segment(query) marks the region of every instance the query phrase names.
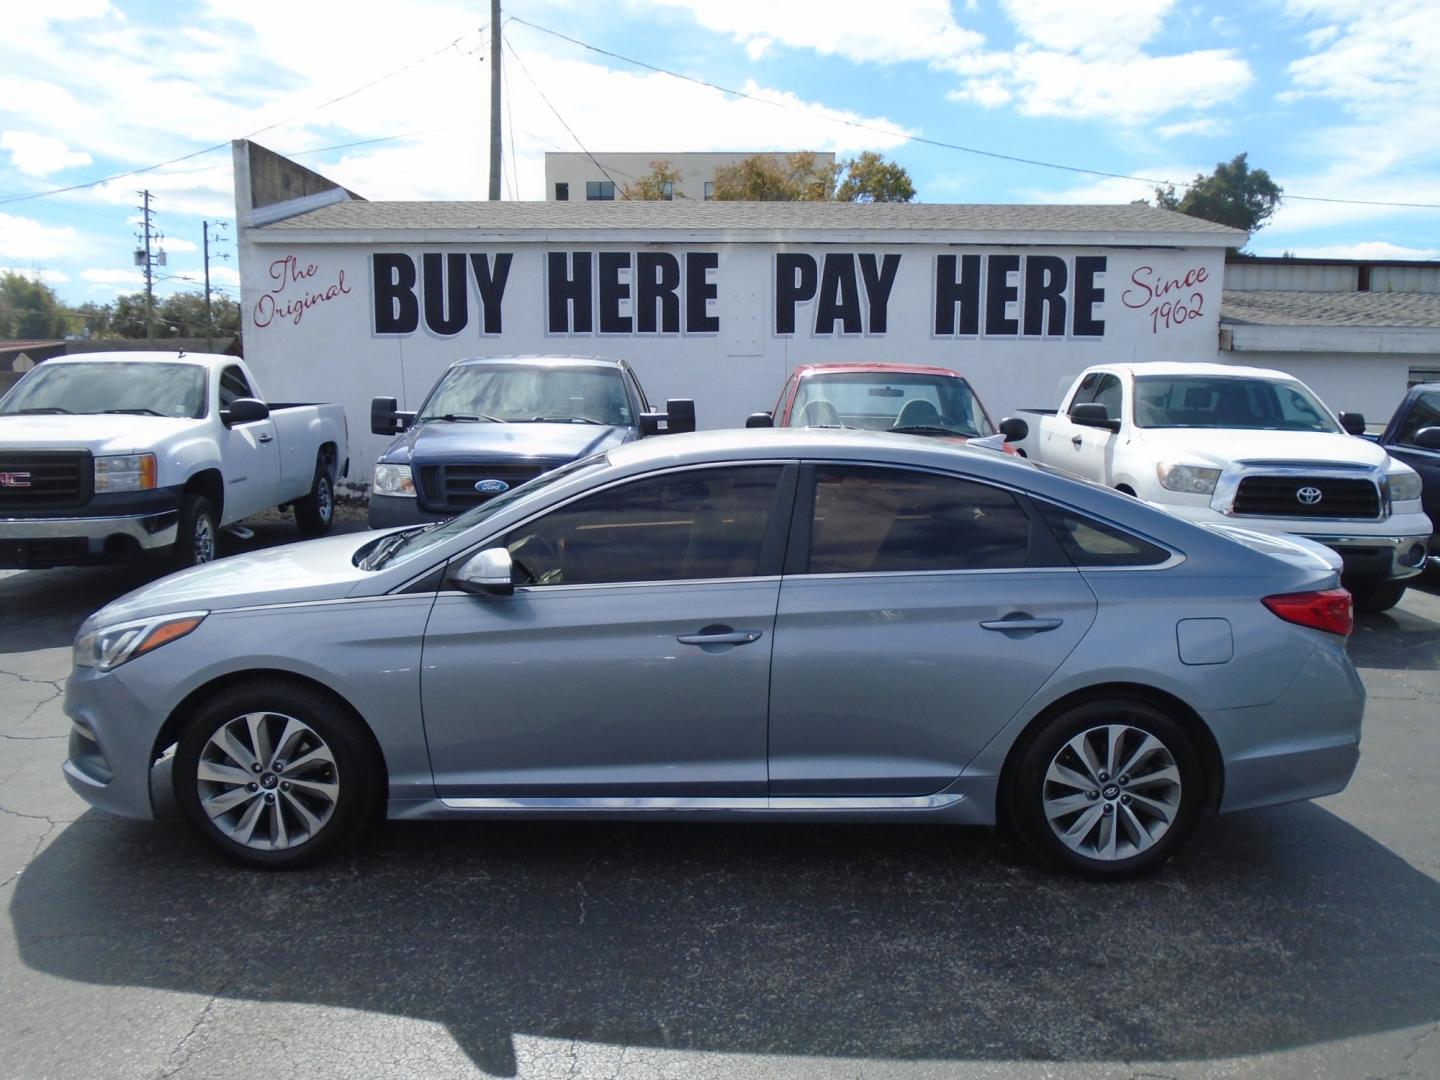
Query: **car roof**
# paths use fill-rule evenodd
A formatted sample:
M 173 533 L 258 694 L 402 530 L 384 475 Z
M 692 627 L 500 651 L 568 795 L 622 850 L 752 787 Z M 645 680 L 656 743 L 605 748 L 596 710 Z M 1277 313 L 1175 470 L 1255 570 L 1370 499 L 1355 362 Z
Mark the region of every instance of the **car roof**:
M 894 363 L 878 362 L 834 362 L 803 364 L 796 367 L 794 374 L 803 377 L 819 374 L 842 373 L 866 373 L 919 374 L 963 378 L 962 373 L 949 368 L 927 365 Z
M 54 357 L 40 362 L 36 367 L 54 364 L 67 364 L 83 362 L 95 362 L 186 363 L 208 368 L 239 363 L 239 358 L 220 354 L 192 353 L 181 350 L 170 352 L 136 350 L 105 352 L 81 353 Z
M 1132 363 L 1101 365 L 1104 370 L 1129 371 L 1136 377 L 1155 376 L 1184 377 L 1189 376 L 1226 376 L 1240 378 L 1261 378 L 1297 381 L 1295 376 L 1283 371 L 1256 367 L 1206 362 L 1149 361 Z
M 486 356 L 468 357 L 457 360 L 451 366 L 502 365 L 540 367 L 589 367 L 615 369 L 626 366 L 625 362 L 617 359 L 597 356 L 538 354 L 523 354 L 519 355 Z

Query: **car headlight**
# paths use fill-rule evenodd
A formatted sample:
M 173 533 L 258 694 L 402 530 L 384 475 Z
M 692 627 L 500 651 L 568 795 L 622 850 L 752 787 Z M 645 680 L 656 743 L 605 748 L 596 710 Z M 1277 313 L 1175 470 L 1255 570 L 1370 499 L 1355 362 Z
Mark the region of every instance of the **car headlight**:
M 1156 469 L 1160 484 L 1168 490 L 1195 494 L 1208 495 L 1214 492 L 1221 474 L 1221 469 L 1217 468 L 1166 463 L 1158 463 Z
M 414 485 L 411 467 L 407 465 L 385 464 L 376 464 L 372 489 L 372 494 L 405 497 L 415 497 L 416 493 Z
M 209 612 L 199 611 L 160 616 L 122 623 L 98 629 L 77 639 L 73 651 L 73 662 L 76 667 L 88 667 L 107 672 L 134 658 L 187 635 L 199 626 Z
M 133 491 L 154 489 L 157 485 L 157 473 L 156 456 L 150 453 L 129 455 L 102 456 L 94 458 L 94 489 L 95 493 Z
M 1412 501 L 1420 498 L 1422 493 L 1422 480 L 1418 473 L 1406 467 L 1403 471 L 1397 470 L 1389 473 L 1388 478 L 1392 502 L 1401 502 Z

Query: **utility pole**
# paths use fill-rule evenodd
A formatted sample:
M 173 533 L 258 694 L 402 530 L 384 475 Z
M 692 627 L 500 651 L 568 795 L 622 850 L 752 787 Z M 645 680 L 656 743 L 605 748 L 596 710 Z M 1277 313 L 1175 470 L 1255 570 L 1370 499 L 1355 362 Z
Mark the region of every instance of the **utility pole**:
M 205 287 L 205 305 L 207 352 L 214 352 L 214 324 L 211 300 L 210 265 L 210 243 L 212 239 L 218 244 L 225 238 L 217 234 L 211 237 L 211 222 L 202 221 Z M 217 222 L 219 229 L 228 229 L 228 222 Z M 229 255 L 225 252 L 220 258 L 228 259 Z
M 490 114 L 489 199 L 494 202 L 501 199 L 502 153 L 501 114 L 501 53 L 502 49 L 500 0 L 491 0 L 490 39 L 491 76 L 490 87 Z
M 158 245 L 163 239 L 163 234 L 153 228 L 152 196 L 148 190 L 137 192 L 142 198 L 142 205 L 135 208 L 142 213 L 143 241 L 141 232 L 136 234 L 137 240 L 142 240 L 143 246 L 135 251 L 135 265 L 143 267 L 145 278 L 146 306 L 146 342 L 154 343 L 154 295 L 153 291 L 154 267 L 166 265 L 166 257 L 163 248 L 152 254 L 152 242 Z

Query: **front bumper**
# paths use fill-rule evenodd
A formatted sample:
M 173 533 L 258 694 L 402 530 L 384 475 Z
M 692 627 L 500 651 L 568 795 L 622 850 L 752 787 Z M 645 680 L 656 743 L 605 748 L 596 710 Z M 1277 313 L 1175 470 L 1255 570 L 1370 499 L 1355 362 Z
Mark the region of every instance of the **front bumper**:
M 161 721 L 131 693 L 115 672 L 103 673 L 90 668 L 76 667 L 68 680 L 63 709 L 72 722 L 68 756 L 62 767 L 67 783 L 82 799 L 101 810 L 124 817 L 146 820 L 154 818 L 150 794 L 150 774 L 153 746 Z
M 178 509 L 149 514 L 97 517 L 57 518 L 0 518 L 0 568 L 21 569 L 71 565 L 124 557 L 171 546 L 175 543 L 178 526 Z
M 371 493 L 368 508 L 368 523 L 370 528 L 379 529 L 449 520 L 454 515 L 430 513 L 421 507 L 417 498 L 396 496 L 379 495 Z

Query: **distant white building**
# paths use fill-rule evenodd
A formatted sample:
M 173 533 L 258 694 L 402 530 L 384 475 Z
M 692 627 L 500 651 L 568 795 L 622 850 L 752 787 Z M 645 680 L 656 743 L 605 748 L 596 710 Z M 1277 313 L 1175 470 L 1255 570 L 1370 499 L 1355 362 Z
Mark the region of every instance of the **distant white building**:
M 783 162 L 792 152 L 748 152 L 616 153 L 546 152 L 545 157 L 545 201 L 609 201 L 618 199 L 624 185 L 652 172 L 652 163 L 663 161 L 679 172 L 680 178 L 667 198 L 701 200 L 712 199 L 715 171 L 752 157 L 769 157 Z M 814 152 L 818 164 L 826 166 L 835 164 L 833 152 Z

